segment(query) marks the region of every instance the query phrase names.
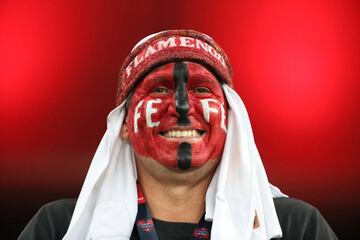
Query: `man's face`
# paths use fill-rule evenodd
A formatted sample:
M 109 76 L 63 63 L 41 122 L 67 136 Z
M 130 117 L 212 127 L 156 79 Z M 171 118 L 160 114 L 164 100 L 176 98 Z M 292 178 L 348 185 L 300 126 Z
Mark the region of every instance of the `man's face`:
M 167 64 L 157 68 L 144 77 L 134 91 L 131 100 L 131 105 L 128 111 L 127 123 L 130 141 L 136 154 L 153 159 L 167 167 L 185 170 L 199 167 L 211 159 L 216 160 L 220 159 L 225 144 L 227 120 L 227 105 L 220 84 L 212 73 L 200 64 L 189 62 L 178 62 Z

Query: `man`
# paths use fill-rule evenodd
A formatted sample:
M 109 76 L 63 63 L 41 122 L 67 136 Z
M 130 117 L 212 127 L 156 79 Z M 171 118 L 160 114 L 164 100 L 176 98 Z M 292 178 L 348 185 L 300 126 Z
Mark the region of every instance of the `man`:
M 255 144 L 246 110 L 240 98 L 232 88 L 232 73 L 229 61 L 223 50 L 207 35 L 191 30 L 170 30 L 148 36 L 137 44 L 125 61 L 120 71 L 117 107 L 109 114 L 107 130 L 94 157 L 78 200 L 62 200 L 44 206 L 25 228 L 19 239 L 199 239 L 281 239 L 337 239 L 330 227 L 315 208 L 299 200 L 291 199 L 269 184 Z

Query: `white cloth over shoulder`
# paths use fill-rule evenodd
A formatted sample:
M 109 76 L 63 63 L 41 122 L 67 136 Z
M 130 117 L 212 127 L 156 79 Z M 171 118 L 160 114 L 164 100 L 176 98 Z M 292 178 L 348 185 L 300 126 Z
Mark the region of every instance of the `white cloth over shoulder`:
M 247 112 L 243 103 L 237 93 L 226 85 L 224 85 L 224 91 L 229 104 L 227 137 L 221 162 L 211 182 L 206 195 L 206 213 L 205 218 L 212 221 L 211 240 L 236 240 L 240 239 L 265 240 L 282 236 L 281 228 L 274 208 L 273 197 L 287 197 L 269 183 L 257 149 L 255 144 L 251 127 Z M 119 132 L 125 116 L 124 102 L 109 114 L 107 122 L 107 130 L 99 146 L 93 159 L 78 199 L 68 230 L 63 239 L 67 240 L 92 239 L 129 239 L 135 222 L 137 211 L 136 169 L 134 162 L 134 156 L 129 142 L 120 140 Z M 256 210 L 260 223 L 260 228 L 252 229 Z

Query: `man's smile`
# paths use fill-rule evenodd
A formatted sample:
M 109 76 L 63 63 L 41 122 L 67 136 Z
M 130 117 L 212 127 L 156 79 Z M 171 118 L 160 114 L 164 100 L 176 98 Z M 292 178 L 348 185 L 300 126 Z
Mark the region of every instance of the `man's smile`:
M 159 135 L 167 140 L 171 141 L 192 142 L 194 143 L 200 141 L 206 133 L 205 131 L 198 129 L 183 129 L 177 128 L 179 129 L 172 129 L 165 131 L 159 132 Z

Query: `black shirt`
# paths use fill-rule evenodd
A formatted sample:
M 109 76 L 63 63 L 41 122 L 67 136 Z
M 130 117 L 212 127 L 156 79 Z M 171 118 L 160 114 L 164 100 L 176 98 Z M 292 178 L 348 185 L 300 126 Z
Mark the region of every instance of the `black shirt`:
M 282 239 L 287 240 L 336 240 L 338 239 L 330 227 L 317 209 L 309 204 L 297 199 L 289 198 L 276 198 L 274 202 L 276 210 L 283 233 Z M 36 214 L 27 225 L 17 240 L 60 240 L 65 234 L 69 225 L 76 203 L 76 199 L 60 200 L 44 205 Z M 155 228 L 157 232 L 159 240 L 186 240 L 191 239 L 194 230 L 197 224 L 185 223 L 175 223 L 154 219 Z M 130 240 L 138 240 L 138 235 L 135 227 L 131 236 Z

